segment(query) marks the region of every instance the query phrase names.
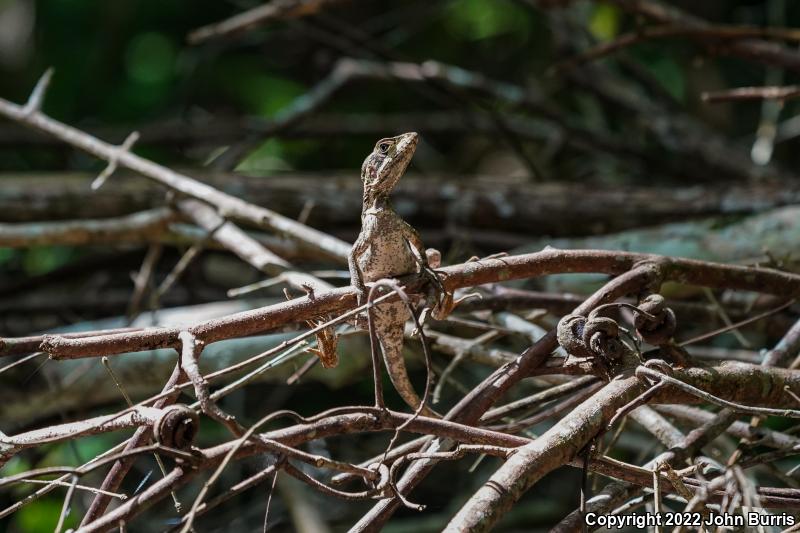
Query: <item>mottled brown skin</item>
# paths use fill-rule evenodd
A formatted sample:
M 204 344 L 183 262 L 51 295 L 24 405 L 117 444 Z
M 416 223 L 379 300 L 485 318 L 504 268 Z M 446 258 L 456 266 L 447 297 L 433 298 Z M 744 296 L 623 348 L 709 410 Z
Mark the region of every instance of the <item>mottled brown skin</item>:
M 360 304 L 366 300 L 366 283 L 417 272 L 426 264 L 425 250 L 418 233 L 393 210 L 389 202 L 389 195 L 405 171 L 415 151 L 419 136 L 414 132 L 380 140 L 364 161 L 361 172 L 364 189 L 361 231 L 350 252 L 349 263 L 352 285 L 358 290 Z M 373 313 L 374 325 L 391 381 L 401 397 L 415 411 L 422 402 L 410 382 L 402 355 L 405 322 L 410 317 L 404 302 L 392 302 L 376 306 Z M 422 415 L 437 416 L 428 408 L 423 406 Z

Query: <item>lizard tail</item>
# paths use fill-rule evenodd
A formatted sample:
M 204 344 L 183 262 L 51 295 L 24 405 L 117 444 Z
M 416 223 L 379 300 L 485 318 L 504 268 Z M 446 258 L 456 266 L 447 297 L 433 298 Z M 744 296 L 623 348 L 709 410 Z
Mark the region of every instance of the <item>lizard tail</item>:
M 384 361 L 392 384 L 406 404 L 416 412 L 422 400 L 418 396 L 409 379 L 402 353 L 404 338 L 404 324 L 390 326 L 384 330 L 379 338 Z M 421 411 L 421 415 L 437 418 L 442 416 L 425 405 Z

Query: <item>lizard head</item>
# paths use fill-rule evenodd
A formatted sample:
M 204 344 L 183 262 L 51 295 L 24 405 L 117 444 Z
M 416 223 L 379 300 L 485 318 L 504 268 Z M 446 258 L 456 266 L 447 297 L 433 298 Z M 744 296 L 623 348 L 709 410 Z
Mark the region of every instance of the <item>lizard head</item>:
M 409 132 L 398 136 L 379 140 L 372 151 L 363 162 L 361 176 L 364 183 L 365 191 L 369 191 L 376 195 L 389 194 L 405 171 L 415 151 L 419 138 L 417 132 Z

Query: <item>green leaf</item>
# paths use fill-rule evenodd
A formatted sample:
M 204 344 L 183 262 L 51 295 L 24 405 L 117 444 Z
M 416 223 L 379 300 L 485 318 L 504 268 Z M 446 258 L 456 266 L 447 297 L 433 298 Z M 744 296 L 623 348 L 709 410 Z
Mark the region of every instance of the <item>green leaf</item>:
M 4 248 L 0 247 L 0 265 L 1 265 L 11 260 L 17 253 L 15 249 L 11 248 Z
M 666 90 L 678 101 L 684 101 L 685 97 L 685 80 L 681 66 L 671 57 L 664 56 L 656 60 L 650 61 L 646 66 Z
M 239 96 L 251 112 L 266 117 L 274 117 L 278 112 L 282 111 L 306 90 L 303 86 L 287 78 L 258 73 L 243 78 L 236 88 Z
M 21 530 L 25 532 L 36 533 L 54 530 L 61 512 L 63 500 L 52 498 L 47 498 L 38 500 L 20 509 L 16 514 L 18 524 Z M 78 524 L 78 517 L 76 513 L 72 513 L 67 515 L 64 529 L 72 528 Z
M 236 172 L 253 173 L 265 173 L 269 172 L 290 170 L 291 168 L 284 158 L 285 152 L 284 147 L 284 143 L 276 139 L 269 139 L 263 143 L 257 148 L 248 154 L 246 158 L 235 168 Z
M 26 272 L 31 275 L 43 274 L 53 270 L 69 262 L 73 255 L 73 249 L 68 247 L 60 246 L 50 246 L 46 247 L 33 247 L 26 252 L 23 260 L 23 264 Z
M 516 5 L 506 2 L 498 2 L 494 0 L 454 0 L 447 5 L 445 23 L 453 33 L 471 40 L 479 40 L 503 34 L 514 33 L 526 38 L 529 28 L 524 11 Z
M 589 21 L 588 27 L 593 36 L 602 41 L 611 41 L 618 33 L 621 14 L 617 8 L 613 6 L 605 4 L 597 4 L 594 8 Z
M 9 460 L 0 470 L 0 477 L 12 476 L 26 471 L 31 469 L 31 465 L 28 461 L 17 455 Z
M 96 456 L 119 443 L 119 438 L 111 434 L 98 434 L 100 435 L 85 436 L 71 442 L 62 442 L 46 445 L 41 448 L 46 452 L 36 465 L 38 467 L 57 466 L 67 464 L 83 463 Z
M 139 35 L 132 39 L 126 50 L 125 57 L 125 67 L 128 77 L 132 80 L 141 84 L 150 85 L 148 84 L 159 85 L 169 81 L 173 77 L 176 54 L 176 49 L 172 42 L 163 34 L 152 32 L 147 32 Z

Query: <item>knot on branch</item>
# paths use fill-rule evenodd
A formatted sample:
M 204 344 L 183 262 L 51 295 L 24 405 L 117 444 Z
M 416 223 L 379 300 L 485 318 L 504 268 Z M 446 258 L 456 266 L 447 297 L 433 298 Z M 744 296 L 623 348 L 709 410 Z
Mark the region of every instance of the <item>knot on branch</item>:
M 671 309 L 667 307 L 663 296 L 656 294 L 650 294 L 639 302 L 638 309 L 634 311 L 634 325 L 639 335 L 645 342 L 657 346 L 665 344 L 669 342 L 674 334 L 677 324 L 675 314 Z
M 366 468 L 376 474 L 376 479 L 372 480 L 365 480 L 370 488 L 370 491 L 373 492 L 376 497 L 387 497 L 392 495 L 390 482 L 391 480 L 390 469 L 385 463 L 372 463 Z
M 566 315 L 559 320 L 556 331 L 558 344 L 569 354 L 580 357 L 591 357 L 593 354 L 586 345 L 583 340 L 583 334 L 586 322 L 586 318 L 581 315 Z
M 59 334 L 46 334 L 42 336 L 42 340 L 39 346 L 39 350 L 46 353 L 50 359 L 58 360 L 62 358 L 60 354 L 62 349 L 69 344 L 69 339 Z
M 664 385 L 663 376 L 670 376 L 674 375 L 672 366 L 667 362 L 661 359 L 652 359 L 647 361 L 635 369 L 635 376 L 643 383 L 651 387 Z
M 610 360 L 616 360 L 621 354 L 621 349 L 619 338 L 619 326 L 615 320 L 607 317 L 593 316 L 590 314 L 585 324 L 582 339 L 584 343 L 594 354 L 601 355 Z
M 153 425 L 153 432 L 158 442 L 163 445 L 174 448 L 181 449 L 186 449 L 191 446 L 199 430 L 199 416 L 194 410 L 184 405 L 177 404 L 165 408 L 162 413 Z
M 567 315 L 560 320 L 557 327 L 557 338 L 560 345 L 571 355 L 582 357 L 599 357 L 610 362 L 619 359 L 623 353 L 623 346 L 619 338 L 620 328 L 617 322 L 611 318 L 598 316 L 593 311 L 587 318 L 580 315 Z

